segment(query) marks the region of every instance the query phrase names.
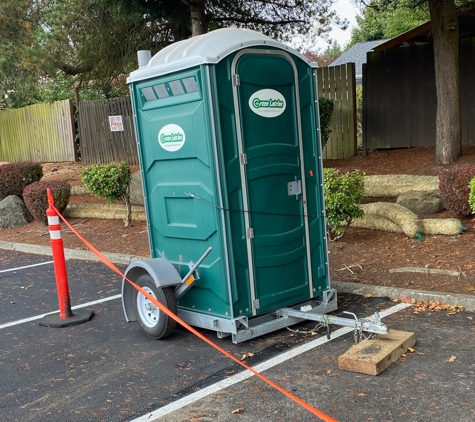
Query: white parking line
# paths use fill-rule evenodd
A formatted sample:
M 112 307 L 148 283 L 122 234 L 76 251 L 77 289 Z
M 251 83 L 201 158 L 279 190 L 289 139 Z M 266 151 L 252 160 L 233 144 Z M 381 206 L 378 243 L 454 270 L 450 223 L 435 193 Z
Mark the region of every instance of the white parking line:
M 24 266 L 10 269 L 2 270 L 0 270 L 0 273 L 4 273 L 9 272 L 20 270 L 33 267 L 44 265 L 54 263 L 54 261 L 46 261 L 48 262 L 43 262 L 41 263 Z
M 0 329 L 2 329 L 21 324 L 37 320 L 49 315 L 59 312 L 60 311 L 51 312 L 32 317 L 10 322 L 5 324 L 0 325 Z M 76 305 L 71 307 L 72 310 L 83 308 L 108 301 L 117 299 L 123 296 L 119 294 L 113 296 L 86 303 L 81 305 Z
M 135 419 L 130 422 L 149 422 L 156 418 L 162 417 L 210 395 L 254 376 L 252 372 L 246 370 L 200 390 L 154 411 Z M 283 353 L 271 359 L 253 367 L 257 372 L 262 372 L 308 351 L 316 347 L 320 346 L 341 336 L 354 331 L 353 328 L 345 327 L 332 332 L 330 341 L 326 337 L 322 337 Z M 380 317 L 383 318 L 411 306 L 410 304 L 401 303 L 379 313 Z

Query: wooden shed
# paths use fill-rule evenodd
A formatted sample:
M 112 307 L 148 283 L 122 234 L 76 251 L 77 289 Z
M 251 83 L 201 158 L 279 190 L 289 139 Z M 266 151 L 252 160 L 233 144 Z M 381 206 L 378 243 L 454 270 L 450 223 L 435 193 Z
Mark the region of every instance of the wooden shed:
M 435 79 L 433 43 L 431 21 L 404 33 L 377 46 L 367 56 L 367 62 L 363 69 L 363 155 L 370 149 L 385 149 L 409 147 L 434 146 L 436 137 L 436 109 L 437 105 Z M 462 135 L 462 144 L 475 143 L 475 79 L 472 74 L 475 67 L 475 8 L 458 13 L 460 45 L 459 45 Z

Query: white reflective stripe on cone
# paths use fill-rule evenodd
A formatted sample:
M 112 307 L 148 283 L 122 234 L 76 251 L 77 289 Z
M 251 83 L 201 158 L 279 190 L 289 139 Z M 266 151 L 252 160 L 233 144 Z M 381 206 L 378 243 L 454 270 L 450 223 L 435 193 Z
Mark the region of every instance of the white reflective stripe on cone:
M 54 240 L 59 239 L 61 239 L 61 231 L 59 230 L 53 230 L 55 231 L 50 231 L 50 238 Z
M 48 225 L 59 225 L 60 223 L 59 216 L 48 216 Z

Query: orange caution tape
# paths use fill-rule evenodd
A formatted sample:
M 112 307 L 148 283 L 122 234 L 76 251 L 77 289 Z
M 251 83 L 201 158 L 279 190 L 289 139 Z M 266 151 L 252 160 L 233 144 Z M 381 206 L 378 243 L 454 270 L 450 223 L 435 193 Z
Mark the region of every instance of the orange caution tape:
M 274 382 L 240 360 L 207 338 L 172 312 L 154 297 L 132 281 L 127 278 L 110 260 L 92 245 L 70 225 L 54 206 L 53 207 L 60 217 L 71 230 L 97 257 L 112 270 L 125 279 L 136 289 L 159 308 L 163 312 L 178 323 L 205 342 L 229 358 L 257 376 L 283 394 L 300 405 L 313 414 L 325 422 L 338 422 L 337 420 L 310 405 Z

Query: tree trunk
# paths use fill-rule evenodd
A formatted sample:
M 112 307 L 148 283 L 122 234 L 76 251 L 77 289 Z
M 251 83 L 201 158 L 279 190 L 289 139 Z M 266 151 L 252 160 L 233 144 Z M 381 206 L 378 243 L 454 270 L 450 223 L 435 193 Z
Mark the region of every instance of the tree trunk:
M 124 221 L 125 227 L 132 227 L 132 212 L 131 207 L 132 207 L 130 199 L 130 182 L 127 186 L 126 191 L 122 198 L 126 206 L 126 217 Z
M 195 0 L 191 1 L 184 1 L 190 7 L 190 11 L 192 27 L 192 37 L 203 34 L 207 33 L 208 28 L 207 28 L 205 16 L 205 7 L 204 0 Z
M 462 155 L 461 134 L 460 78 L 459 55 L 459 30 L 454 0 L 428 0 L 432 25 L 435 71 L 435 77 L 437 104 L 436 123 L 436 150 L 435 163 L 446 165 L 453 163 Z

